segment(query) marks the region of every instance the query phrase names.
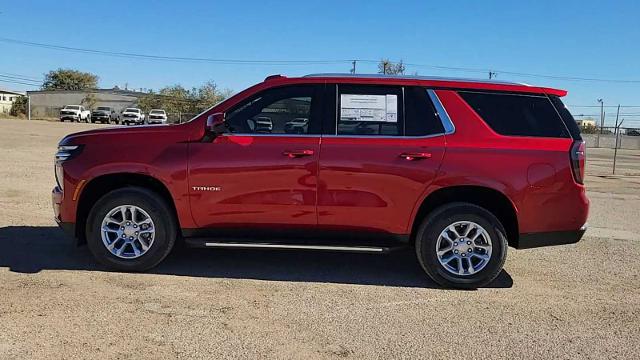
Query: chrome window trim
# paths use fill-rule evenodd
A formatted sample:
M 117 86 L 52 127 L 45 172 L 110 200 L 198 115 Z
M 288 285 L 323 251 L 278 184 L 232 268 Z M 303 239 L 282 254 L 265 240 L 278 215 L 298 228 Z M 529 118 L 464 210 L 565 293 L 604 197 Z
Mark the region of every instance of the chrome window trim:
M 321 137 L 321 134 L 292 134 L 280 133 L 274 134 L 254 133 L 224 133 L 220 135 L 227 136 L 240 136 L 263 137 Z
M 225 133 L 224 136 L 244 136 L 267 137 L 292 137 L 299 138 L 310 137 L 335 138 L 372 139 L 370 138 L 381 139 L 422 139 L 438 137 L 455 133 L 455 126 L 439 98 L 433 89 L 428 89 L 426 90 L 432 102 L 445 131 L 442 133 L 431 134 L 422 136 L 401 136 L 379 135 L 341 135 L 337 134 L 337 130 L 339 110 L 339 92 L 338 85 L 335 83 L 336 91 L 336 97 L 335 101 L 336 109 L 335 117 L 336 129 L 334 134 L 271 134 L 249 133 Z
M 449 135 L 455 133 L 455 126 L 435 91 L 432 89 L 427 89 L 427 92 L 431 100 L 442 123 L 443 127 L 445 131 L 444 134 Z

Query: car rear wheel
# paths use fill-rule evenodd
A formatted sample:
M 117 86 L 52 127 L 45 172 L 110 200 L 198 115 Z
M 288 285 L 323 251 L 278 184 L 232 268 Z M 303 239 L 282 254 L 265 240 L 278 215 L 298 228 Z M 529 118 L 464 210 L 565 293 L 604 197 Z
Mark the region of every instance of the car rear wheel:
M 415 249 L 420 264 L 426 273 L 437 283 L 446 287 L 472 289 L 487 285 L 497 277 L 503 268 L 507 252 L 507 241 L 504 228 L 498 219 L 490 212 L 483 208 L 473 204 L 460 202 L 441 206 L 430 213 L 422 223 L 416 235 Z
M 154 267 L 162 261 L 169 253 L 173 247 L 177 236 L 177 228 L 176 221 L 168 204 L 157 194 L 144 188 L 134 187 L 128 187 L 109 192 L 97 201 L 88 216 L 86 232 L 87 242 L 90 250 L 98 261 L 110 268 L 121 271 L 144 271 Z

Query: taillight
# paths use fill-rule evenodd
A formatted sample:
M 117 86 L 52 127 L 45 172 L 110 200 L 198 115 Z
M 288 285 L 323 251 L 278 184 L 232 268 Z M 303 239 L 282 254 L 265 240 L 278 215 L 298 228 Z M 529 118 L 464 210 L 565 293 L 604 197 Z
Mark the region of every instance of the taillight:
M 580 140 L 574 142 L 571 147 L 570 156 L 573 175 L 575 181 L 579 184 L 583 184 L 584 182 L 585 163 L 586 157 L 585 150 L 586 146 L 584 141 Z

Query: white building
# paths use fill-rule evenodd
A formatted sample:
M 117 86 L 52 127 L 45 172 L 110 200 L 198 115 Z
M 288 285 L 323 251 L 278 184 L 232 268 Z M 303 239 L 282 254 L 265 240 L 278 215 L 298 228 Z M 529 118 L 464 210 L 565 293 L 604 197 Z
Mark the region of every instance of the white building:
M 5 114 L 9 113 L 13 103 L 14 103 L 18 96 L 24 95 L 24 93 L 17 92 L 0 89 L 0 114 Z
M 596 121 L 592 119 L 583 119 L 581 120 L 576 120 L 577 125 L 581 127 L 596 127 Z

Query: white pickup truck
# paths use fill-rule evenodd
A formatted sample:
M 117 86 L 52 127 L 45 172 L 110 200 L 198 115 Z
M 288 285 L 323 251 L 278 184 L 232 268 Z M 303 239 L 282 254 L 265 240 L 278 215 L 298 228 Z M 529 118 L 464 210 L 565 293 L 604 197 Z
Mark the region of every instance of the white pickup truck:
M 126 125 L 135 124 L 144 124 L 145 118 L 145 116 L 143 112 L 138 108 L 126 108 L 122 113 L 121 119 L 122 123 Z
M 81 121 L 89 122 L 91 114 L 91 112 L 80 105 L 66 105 L 60 112 L 60 121 L 63 122 L 67 120 L 80 122 Z

